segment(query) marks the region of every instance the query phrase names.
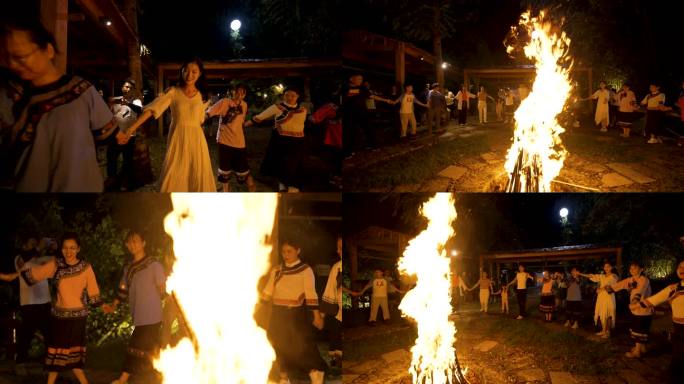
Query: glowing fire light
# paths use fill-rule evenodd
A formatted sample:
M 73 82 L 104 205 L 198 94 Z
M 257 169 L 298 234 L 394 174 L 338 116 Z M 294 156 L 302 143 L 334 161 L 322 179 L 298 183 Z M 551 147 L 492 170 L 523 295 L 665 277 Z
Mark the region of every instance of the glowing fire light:
M 173 238 L 176 259 L 171 276 L 167 279 L 167 291 L 175 296 L 192 337 L 183 339 L 174 347 L 163 350 L 154 365 L 163 375 L 165 384 L 190 383 L 266 383 L 275 355 L 263 329 L 257 326 L 253 317 L 253 309 L 258 300 L 257 282 L 268 270 L 272 246 L 265 241 L 271 234 L 277 201 L 276 194 L 187 194 L 172 194 L 174 211 L 165 218 L 165 229 Z
M 570 40 L 563 31 L 559 36 L 550 22 L 545 20 L 545 14 L 542 10 L 537 17 L 531 17 L 529 12 L 522 14 L 518 26 L 530 39 L 524 49 L 525 56 L 535 61 L 536 77 L 530 94 L 521 104 L 515 113 L 516 126 L 512 145 L 508 152 L 505 168 L 509 176 L 509 180 L 506 190 L 510 192 L 539 192 L 550 191 L 550 184 L 560 172 L 567 154 L 560 137 L 565 130 L 559 125 L 557 118 L 569 97 L 572 87 L 569 77 L 569 72 L 572 66 L 571 59 L 568 53 Z M 517 36 L 518 29 L 512 28 L 512 33 Z M 514 48 L 510 45 L 507 50 L 511 52 Z
M 438 193 L 422 206 L 420 213 L 428 219 L 428 227 L 410 242 L 399 261 L 399 271 L 418 277 L 416 286 L 406 294 L 399 307 L 404 314 L 416 320 L 418 331 L 416 342 L 412 349 L 412 362 L 409 371 L 413 378 L 413 383 L 432 384 L 466 382 L 457 361 L 454 344 L 456 329 L 454 323 L 448 319 L 452 311 L 450 293 L 450 262 L 445 245 L 454 232 L 452 223 L 457 217 L 452 194 Z

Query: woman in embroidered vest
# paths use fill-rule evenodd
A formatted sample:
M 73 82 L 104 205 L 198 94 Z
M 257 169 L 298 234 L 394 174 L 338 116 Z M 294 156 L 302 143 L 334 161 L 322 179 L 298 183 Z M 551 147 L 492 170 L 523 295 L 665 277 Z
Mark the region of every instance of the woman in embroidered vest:
M 80 77 L 64 74 L 53 62 L 59 51 L 54 38 L 38 21 L 14 21 L 5 26 L 0 43 L 5 45 L 9 69 L 27 84 L 22 100 L 16 103 L 13 125 L 2 134 L 0 153 L 0 176 L 5 184 L 19 192 L 102 192 L 104 188 L 103 176 L 97 161 L 95 144 L 114 137 L 118 131 L 111 112 L 102 98 L 91 84 Z
M 314 330 L 311 326 L 311 314 L 313 318 L 313 326 L 320 330 L 323 326 L 323 318 L 319 310 L 319 302 L 315 287 L 315 279 L 313 271 L 309 266 L 301 261 L 299 257 L 301 250 L 300 246 L 289 240 L 284 240 L 281 247 L 282 264 L 271 272 L 269 279 L 262 292 L 262 301 L 272 301 L 272 312 L 267 333 L 275 352 L 280 372 L 280 384 L 289 384 L 288 374 L 296 369 L 309 373 L 312 384 L 322 384 L 326 365 L 319 353 L 315 339 Z
M 609 262 L 605 262 L 603 267 L 605 274 L 581 274 L 579 275 L 590 279 L 593 282 L 599 283 L 599 287 L 595 310 L 594 320 L 596 324 L 600 321 L 602 326 L 602 330 L 597 335 L 605 339 L 609 339 L 611 329 L 615 327 L 616 315 L 616 306 L 614 293 L 610 293 L 605 289 L 600 289 L 618 283 L 617 276 L 613 272 L 613 265 Z
M 208 94 L 206 90 L 204 67 L 200 59 L 196 58 L 186 62 L 181 66 L 178 85 L 170 88 L 160 95 L 151 103 L 144 108 L 144 112 L 128 130 L 128 135 L 118 143 L 124 145 L 140 126 L 151 117 L 158 119 L 169 107 L 171 112 L 171 123 L 168 136 L 166 153 L 160 177 L 160 192 L 164 193 L 173 192 L 213 192 L 217 191 L 207 144 L 202 127 L 209 102 L 205 100 Z
M 88 382 L 82 369 L 85 361 L 86 353 L 86 322 L 89 306 L 95 307 L 102 305 L 100 293 L 92 267 L 88 262 L 78 258 L 80 250 L 80 242 L 78 236 L 74 233 L 66 233 L 62 241 L 62 257 L 53 258 L 46 263 L 26 269 L 21 272 L 23 278 L 29 285 L 52 277 L 57 288 L 56 300 L 53 305 L 46 345 L 46 368 L 49 373 L 47 383 L 51 384 L 55 383 L 59 372 L 71 369 L 73 373 L 81 384 Z
M 637 261 L 633 261 L 630 265 L 629 271 L 631 276 L 615 284 L 607 286 L 603 289 L 610 293 L 625 289 L 629 290 L 630 294 L 630 304 L 639 303 L 641 299 L 651 296 L 650 280 L 642 274 L 643 270 L 643 266 Z M 631 315 L 630 334 L 631 338 L 635 343 L 635 347 L 630 351 L 624 355 L 629 358 L 639 358 L 642 354 L 646 352 L 646 346 L 651 325 L 653 312 L 651 308 L 636 308 L 631 310 Z
M 261 168 L 261 173 L 270 176 L 274 176 L 278 181 L 278 192 L 298 192 L 301 181 L 301 163 L 305 148 L 304 132 L 307 110 L 298 103 L 299 93 L 295 88 L 287 88 L 284 92 L 282 102 L 272 105 L 245 123 L 245 128 L 275 117 L 275 124 Z
M 540 312 L 544 313 L 546 323 L 552 321 L 553 312 L 555 311 L 555 296 L 553 290 L 553 288 L 555 281 L 554 277 L 551 277 L 548 270 L 544 270 L 542 278 L 537 280 L 542 284 L 541 289 L 541 298 L 539 308 Z
M 647 298 L 642 298 L 640 302 L 630 304 L 630 310 L 635 311 L 640 311 L 646 309 L 652 309 L 668 301 L 672 309 L 673 331 L 671 338 L 672 348 L 672 359 L 670 365 L 670 377 L 668 383 L 681 383 L 684 376 L 684 260 L 680 259 L 676 271 L 679 281 L 666 287 L 656 294 Z
M 666 98 L 664 93 L 660 92 L 660 85 L 652 82 L 649 88 L 649 94 L 645 96 L 641 103 L 642 106 L 646 107 L 646 117 L 645 134 L 649 139 L 647 143 L 652 144 L 663 143 L 659 135 L 661 135 L 661 124 L 664 117 L 664 112 L 670 110 L 665 104 Z

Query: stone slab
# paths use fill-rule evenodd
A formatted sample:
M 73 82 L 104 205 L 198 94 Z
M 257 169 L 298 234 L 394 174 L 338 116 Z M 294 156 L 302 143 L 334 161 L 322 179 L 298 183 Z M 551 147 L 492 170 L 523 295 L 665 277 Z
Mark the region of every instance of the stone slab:
M 551 383 L 554 384 L 578 384 L 578 382 L 569 372 L 565 372 L 551 371 L 549 374 L 551 379 Z
M 345 383 L 351 383 L 359 377 L 359 375 L 348 375 L 344 374 L 343 376 L 342 374 L 342 381 Z
M 500 156 L 493 152 L 487 152 L 489 153 L 484 153 L 480 155 L 482 159 L 489 163 L 493 162 L 497 162 L 501 160 L 501 156 Z
M 546 382 L 546 376 L 544 370 L 540 369 L 527 369 L 516 372 L 516 376 L 524 382 L 532 382 L 539 381 Z
M 384 361 L 388 363 L 390 362 L 404 360 L 410 361 L 410 352 L 404 349 L 398 349 L 381 355 L 381 357 Z
M 618 374 L 627 384 L 649 384 L 649 381 L 648 381 L 635 371 L 633 370 L 620 370 L 619 369 Z
M 476 346 L 475 345 L 475 349 L 481 352 L 488 352 L 498 344 L 497 342 L 489 340 L 487 340 L 480 343 Z
M 467 171 L 467 168 L 454 165 L 453 165 L 441 171 L 438 175 L 444 177 L 451 179 L 456 180 L 460 179 Z
M 598 173 L 604 172 L 608 169 L 606 167 L 600 164 L 593 163 L 589 163 L 587 164 L 582 166 L 583 169 L 593 172 Z
M 610 173 L 603 176 L 601 180 L 603 188 L 604 187 L 610 188 L 630 185 L 634 183 L 633 181 L 623 176 L 618 173 Z
M 632 168 L 628 164 L 622 163 L 610 163 L 606 165 L 618 173 L 619 173 L 637 182 L 638 183 L 643 184 L 650 183 L 655 181 L 655 179 L 650 178 L 638 172 Z

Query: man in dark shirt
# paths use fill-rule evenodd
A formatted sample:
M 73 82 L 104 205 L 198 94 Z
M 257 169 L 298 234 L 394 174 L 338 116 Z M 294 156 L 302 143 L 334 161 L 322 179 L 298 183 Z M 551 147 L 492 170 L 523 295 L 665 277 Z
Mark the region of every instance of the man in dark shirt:
M 353 74 L 349 79 L 349 84 L 342 89 L 341 105 L 344 141 L 344 151 L 346 157 L 351 157 L 361 146 L 361 131 L 365 135 L 368 146 L 374 149 L 377 147 L 374 133 L 369 125 L 367 105 L 366 103 L 368 99 L 378 100 L 391 103 L 391 101 L 376 95 L 373 95 L 367 87 L 363 86 L 363 76 L 360 74 Z
M 428 134 L 432 134 L 432 129 L 433 123 L 436 124 L 436 128 L 435 133 L 441 133 L 441 123 L 442 117 L 446 108 L 446 100 L 444 96 L 441 92 L 441 88 L 439 83 L 433 83 L 431 87 L 428 97 L 428 104 L 429 108 L 428 113 Z
M 361 131 L 367 131 L 368 121 L 368 114 L 366 104 L 366 99 L 370 96 L 370 92 L 367 87 L 362 86 L 363 78 L 361 74 L 353 74 L 349 79 L 349 83 L 342 90 L 341 110 L 343 119 L 344 151 L 347 157 L 351 156 L 359 149 L 361 140 Z

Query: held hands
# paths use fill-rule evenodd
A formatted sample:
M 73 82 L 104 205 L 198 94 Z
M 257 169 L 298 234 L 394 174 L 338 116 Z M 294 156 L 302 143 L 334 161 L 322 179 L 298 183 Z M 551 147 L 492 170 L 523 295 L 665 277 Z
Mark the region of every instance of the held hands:
M 121 131 L 119 131 L 116 135 L 116 140 L 119 145 L 125 145 L 130 140 L 130 136 L 127 134 Z
M 320 316 L 314 316 L 313 323 L 312 323 L 314 327 L 320 330 L 322 330 L 324 326 L 324 322 L 323 318 L 319 315 Z
M 103 304 L 101 308 L 102 308 L 103 312 L 107 314 L 110 314 L 115 312 L 115 307 L 113 304 L 109 304 L 105 303 L 106 304 Z

